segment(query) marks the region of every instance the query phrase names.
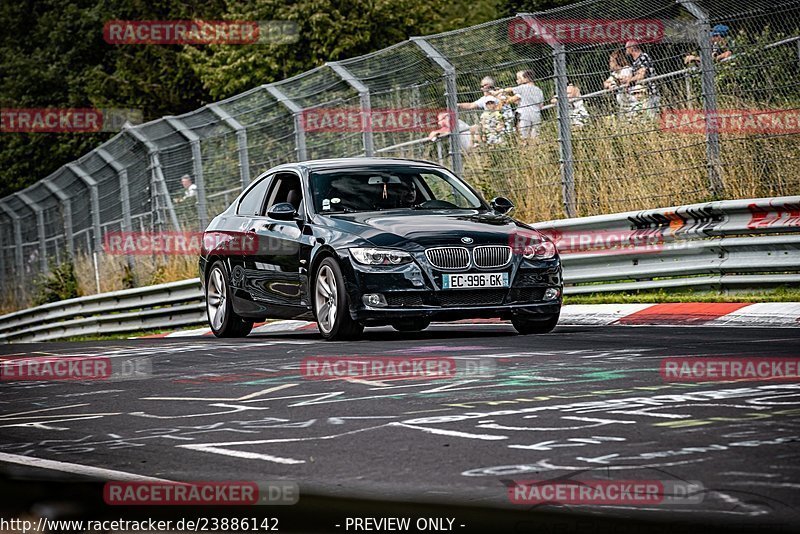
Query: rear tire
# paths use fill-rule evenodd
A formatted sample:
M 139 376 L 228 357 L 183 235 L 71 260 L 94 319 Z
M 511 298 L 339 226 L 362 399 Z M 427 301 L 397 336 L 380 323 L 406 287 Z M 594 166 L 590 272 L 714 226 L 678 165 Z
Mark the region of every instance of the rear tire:
M 339 340 L 354 340 L 360 338 L 365 326 L 350 317 L 349 299 L 345 287 L 345 281 L 338 263 L 333 258 L 329 257 L 322 260 L 317 270 L 314 278 L 313 297 L 314 311 L 320 333 L 326 340 L 334 341 Z
M 534 320 L 515 317 L 512 318 L 512 324 L 519 334 L 525 335 L 538 334 L 543 334 L 551 332 L 556 326 L 559 320 L 560 312 L 544 319 Z
M 392 328 L 400 332 L 416 332 L 424 330 L 430 325 L 430 320 L 426 319 L 408 319 L 410 320 L 399 321 L 391 324 Z
M 243 318 L 236 314 L 233 309 L 228 274 L 224 263 L 218 260 L 212 267 L 207 278 L 205 287 L 206 291 L 206 306 L 208 322 L 214 335 L 221 338 L 246 337 L 252 330 L 253 322 Z

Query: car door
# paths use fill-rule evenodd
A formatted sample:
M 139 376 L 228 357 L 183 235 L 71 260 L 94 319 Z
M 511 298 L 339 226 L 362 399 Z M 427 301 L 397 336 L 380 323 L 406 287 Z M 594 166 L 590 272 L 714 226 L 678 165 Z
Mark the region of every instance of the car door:
M 254 301 L 265 304 L 270 316 L 295 316 L 301 304 L 300 250 L 303 237 L 303 219 L 281 220 L 271 218 L 268 213 L 273 206 L 291 200 L 297 204 L 294 209 L 298 209 L 302 196 L 299 176 L 293 172 L 280 172 L 274 177 L 266 195 L 266 200 L 261 215 L 252 218 L 248 231 L 255 234 L 255 247 L 245 256 L 247 262 L 248 288 Z
M 263 212 L 267 191 L 275 175 L 268 175 L 256 179 L 238 201 L 234 215 L 227 223 L 225 230 L 236 237 L 236 252 L 228 255 L 230 274 L 230 285 L 232 289 L 234 311 L 240 314 L 248 315 L 261 313 L 262 307 L 253 303 L 253 296 L 249 286 L 249 282 L 252 264 L 248 265 L 248 251 L 254 250 L 256 235 L 248 230 L 254 227 L 253 220 Z

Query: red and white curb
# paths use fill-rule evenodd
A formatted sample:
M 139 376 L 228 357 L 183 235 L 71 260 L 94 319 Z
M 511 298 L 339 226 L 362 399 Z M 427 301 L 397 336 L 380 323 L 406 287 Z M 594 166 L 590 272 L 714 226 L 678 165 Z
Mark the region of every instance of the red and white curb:
M 800 327 L 800 302 L 780 303 L 687 303 L 567 305 L 562 308 L 559 326 L 607 326 L 612 325 L 639 326 L 643 325 L 686 326 L 691 325 L 739 327 Z M 253 328 L 252 334 L 304 332 L 316 332 L 316 323 L 307 321 L 282 320 L 258 324 Z M 146 338 L 164 338 L 210 336 L 211 332 L 208 327 L 146 336 Z M 478 319 L 444 323 L 454 326 L 496 325 L 504 323 L 498 319 Z

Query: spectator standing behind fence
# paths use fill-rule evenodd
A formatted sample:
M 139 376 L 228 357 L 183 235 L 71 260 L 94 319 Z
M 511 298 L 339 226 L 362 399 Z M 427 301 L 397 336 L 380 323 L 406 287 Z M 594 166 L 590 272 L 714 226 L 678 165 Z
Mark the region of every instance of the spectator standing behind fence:
M 586 125 L 589 121 L 590 115 L 584 103 L 579 87 L 571 83 L 569 83 L 567 87 L 567 92 L 569 112 L 569 119 L 571 126 L 579 128 Z M 551 104 L 557 104 L 558 96 L 553 96 L 551 100 Z
M 485 104 L 489 98 L 496 98 L 491 94 L 495 90 L 496 84 L 495 80 L 490 76 L 486 76 L 481 79 L 481 88 L 483 95 L 475 101 L 467 103 L 458 103 L 458 108 L 465 110 L 485 110 L 486 108 Z M 480 134 L 481 127 L 480 123 L 470 127 L 469 130 L 474 144 L 479 143 L 481 132 Z
M 719 24 L 712 28 L 710 34 L 712 46 L 711 55 L 715 61 L 723 61 L 728 59 L 733 55 L 727 40 L 727 36 L 730 29 L 727 25 Z M 701 60 L 698 54 L 689 54 L 684 59 L 685 65 L 698 65 Z
M 175 202 L 180 203 L 188 200 L 197 197 L 197 185 L 193 183 L 192 178 L 188 174 L 181 177 L 181 183 L 184 188 L 184 193 L 183 197 L 178 198 Z
M 651 117 L 655 117 L 658 113 L 660 98 L 659 90 L 656 83 L 651 81 L 645 81 L 655 76 L 655 70 L 652 60 L 649 55 L 642 50 L 638 42 L 629 40 L 626 44 L 626 52 L 632 60 L 632 69 L 633 73 L 628 82 L 631 93 L 636 99 L 634 105 L 634 112 L 644 108 Z
M 628 82 L 632 76 L 633 72 L 625 54 L 622 50 L 615 50 L 610 56 L 609 63 L 610 75 L 604 82 L 604 88 L 614 92 L 620 116 L 625 117 L 630 117 L 634 102 L 634 97 L 629 90 Z
M 514 108 L 512 104 L 516 105 L 520 98 L 514 93 L 512 89 L 501 89 L 495 91 L 492 93 L 499 101 L 499 109 L 502 115 L 504 123 L 504 133 L 508 135 L 515 131 L 516 121 L 516 117 Z
M 510 89 L 516 97 L 517 111 L 519 118 L 517 126 L 519 134 L 523 138 L 530 138 L 538 136 L 539 128 L 542 121 L 541 116 L 541 108 L 544 101 L 544 97 L 543 93 L 539 87 L 535 85 L 533 72 L 529 70 L 516 72 L 516 80 L 518 85 Z
M 449 136 L 452 132 L 451 125 L 453 114 L 449 112 L 440 112 L 437 117 L 439 128 L 433 131 L 428 135 L 428 139 L 432 142 L 437 141 L 440 137 Z M 459 144 L 462 153 L 468 151 L 472 146 L 470 131 L 470 126 L 465 122 L 459 119 L 457 137 Z
M 501 101 L 495 97 L 491 96 L 485 102 L 486 111 L 480 115 L 480 141 L 488 145 L 498 145 L 504 143 L 506 132 L 506 127 L 504 118 L 501 109 Z

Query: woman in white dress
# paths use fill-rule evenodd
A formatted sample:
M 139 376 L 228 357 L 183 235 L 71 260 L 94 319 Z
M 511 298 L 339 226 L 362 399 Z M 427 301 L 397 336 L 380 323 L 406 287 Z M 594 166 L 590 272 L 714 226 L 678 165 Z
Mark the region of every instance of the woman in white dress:
M 510 88 L 516 97 L 517 112 L 519 116 L 518 124 L 517 125 L 519 133 L 522 138 L 529 138 L 536 137 L 541 123 L 541 108 L 544 102 L 544 95 L 540 88 L 536 86 L 534 80 L 535 76 L 533 72 L 529 70 L 516 72 L 517 87 Z
M 620 116 L 629 118 L 634 108 L 637 101 L 636 97 L 631 91 L 627 84 L 633 73 L 633 71 L 623 50 L 615 50 L 610 56 L 609 63 L 610 75 L 604 82 L 604 88 L 615 92 L 615 96 L 618 106 Z

